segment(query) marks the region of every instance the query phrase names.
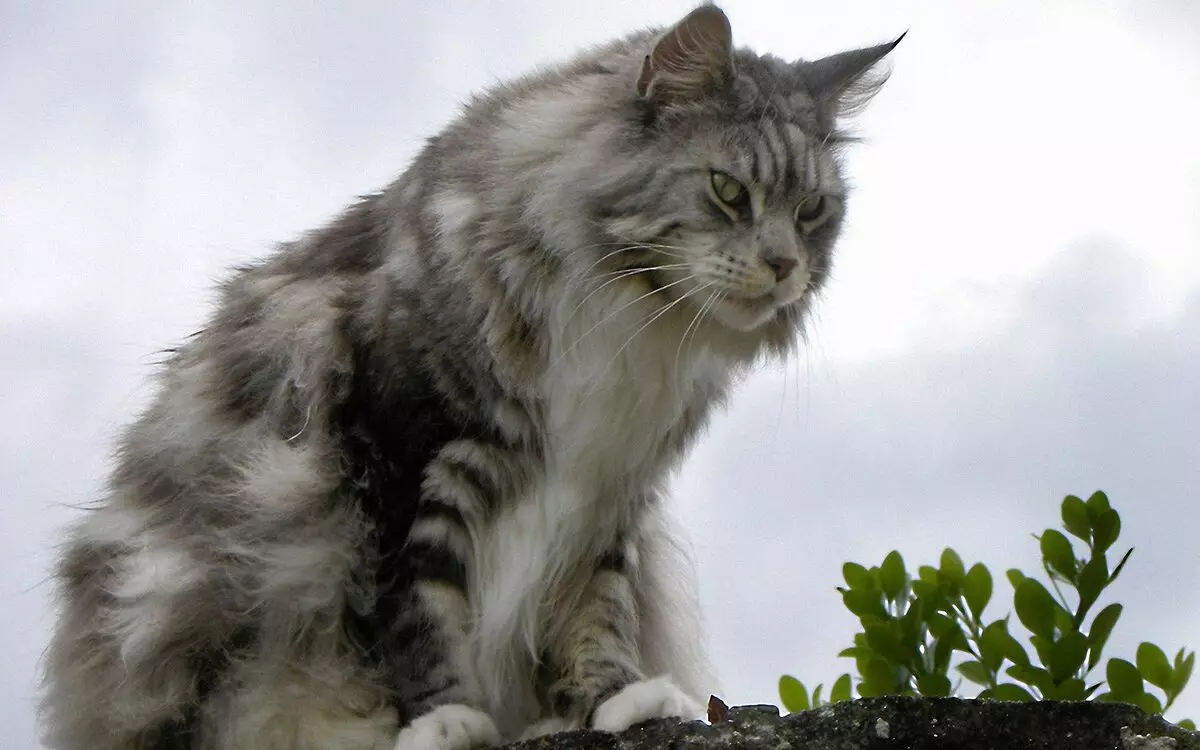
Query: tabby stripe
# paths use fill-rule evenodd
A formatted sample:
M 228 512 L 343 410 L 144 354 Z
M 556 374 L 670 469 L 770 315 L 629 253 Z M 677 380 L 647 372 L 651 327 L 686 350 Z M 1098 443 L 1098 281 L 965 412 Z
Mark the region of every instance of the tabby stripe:
M 446 692 L 458 688 L 459 682 L 456 678 L 447 678 L 437 686 L 419 692 L 409 697 L 409 700 L 414 704 L 421 704 L 429 702 L 433 699 Z
M 796 168 L 796 129 L 789 122 L 779 126 L 779 134 L 784 152 L 784 173 L 785 177 L 784 188 L 786 194 L 790 194 L 798 190 L 799 178 Z
M 400 618 L 394 621 L 389 631 L 396 643 L 413 644 L 424 644 L 431 634 L 433 625 L 423 616 L 413 614 L 407 617 Z
M 811 144 L 806 144 L 805 153 L 805 170 L 802 185 L 803 189 L 810 190 L 817 186 L 813 184 L 815 168 L 815 150 Z
M 755 143 L 752 166 L 752 176 L 755 183 L 768 184 L 772 181 L 773 175 L 772 163 L 773 159 L 768 146 L 760 134 Z
M 764 124 L 763 133 L 765 141 L 772 157 L 774 182 L 783 182 L 785 186 L 790 171 L 786 147 L 782 141 L 783 137 L 780 131 L 780 124 L 774 120 L 767 120 Z
M 410 539 L 406 546 L 409 558 L 410 571 L 417 580 L 443 582 L 452 586 L 461 591 L 465 591 L 467 586 L 467 573 L 465 564 L 456 553 L 442 545 L 432 544 L 420 539 Z
M 486 477 L 477 468 L 458 461 L 449 461 L 439 458 L 429 465 L 423 489 L 422 506 L 432 505 L 436 503 L 456 508 L 467 526 L 466 520 L 482 522 L 489 515 L 496 503 L 493 493 L 488 491 L 489 485 Z
M 462 560 L 470 559 L 472 552 L 472 545 L 470 535 L 466 528 L 455 524 L 443 518 L 418 518 L 410 530 L 407 542 L 446 548 Z
M 466 521 L 460 508 L 453 504 L 434 498 L 426 498 L 421 504 L 418 509 L 417 521 L 442 521 L 465 530 L 468 528 Z
M 626 557 L 622 551 L 618 548 L 613 548 L 604 553 L 597 563 L 597 570 L 602 571 L 609 571 L 621 574 L 625 573 L 627 565 Z

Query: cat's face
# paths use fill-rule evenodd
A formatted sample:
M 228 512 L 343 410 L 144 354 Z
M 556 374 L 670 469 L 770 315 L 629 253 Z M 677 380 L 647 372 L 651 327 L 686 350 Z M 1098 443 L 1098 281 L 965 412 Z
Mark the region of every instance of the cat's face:
M 653 287 L 675 303 L 691 306 L 696 324 L 710 319 L 749 339 L 791 340 L 813 296 L 827 277 L 847 198 L 835 150 L 843 143 L 833 124 L 838 116 L 864 103 L 881 80 L 867 80 L 869 71 L 896 43 L 843 53 L 815 61 L 794 63 L 733 49 L 728 20 L 719 9 L 707 4 L 696 10 L 659 38 L 643 63 L 636 90 L 644 110 L 646 129 L 635 158 L 645 164 L 637 178 L 642 186 L 635 210 L 614 222 L 628 231 L 620 239 L 637 241 L 648 253 L 636 263 L 646 269 Z
M 659 258 L 657 280 L 713 319 L 731 329 L 750 332 L 772 323 L 784 326 L 793 325 L 812 294 L 819 290 L 826 278 L 845 203 L 845 193 L 836 162 L 818 139 L 787 119 L 763 119 L 728 128 L 717 137 L 700 137 L 683 157 L 694 162 L 694 167 L 681 172 L 665 205 L 675 221 L 656 249 Z

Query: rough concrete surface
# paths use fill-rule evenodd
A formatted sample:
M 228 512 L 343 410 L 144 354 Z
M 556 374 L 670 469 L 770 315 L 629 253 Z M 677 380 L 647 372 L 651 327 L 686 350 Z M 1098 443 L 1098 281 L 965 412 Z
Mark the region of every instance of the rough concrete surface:
M 1135 707 L 1121 704 L 1085 702 L 1069 703 L 1048 701 L 1021 703 L 968 700 L 886 697 L 846 702 L 781 717 L 775 706 L 747 706 L 709 711 L 713 723 L 654 720 L 617 734 L 587 731 L 569 732 L 511 744 L 507 750 L 648 750 L 652 748 L 743 750 L 898 750 L 906 748 L 944 750 L 1200 750 L 1200 733 L 1189 732 Z

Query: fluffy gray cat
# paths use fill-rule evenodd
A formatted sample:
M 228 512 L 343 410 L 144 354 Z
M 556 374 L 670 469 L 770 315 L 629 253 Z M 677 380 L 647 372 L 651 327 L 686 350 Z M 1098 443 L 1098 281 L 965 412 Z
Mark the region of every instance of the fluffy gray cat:
M 124 434 L 106 495 L 71 531 L 57 569 L 61 614 L 46 658 L 45 743 L 55 750 L 457 750 L 576 727 L 618 730 L 654 716 L 698 716 L 710 688 L 689 568 L 664 507 L 663 486 L 737 376 L 762 356 L 785 355 L 796 345 L 809 304 L 826 279 L 846 200 L 837 154 L 849 140 L 836 121 L 867 99 L 882 78 L 871 71 L 895 43 L 794 63 L 734 48 L 726 15 L 706 4 L 670 28 L 637 33 L 475 98 L 393 185 L 358 202 L 328 226 L 231 275 L 208 326 L 170 354 L 153 404 Z

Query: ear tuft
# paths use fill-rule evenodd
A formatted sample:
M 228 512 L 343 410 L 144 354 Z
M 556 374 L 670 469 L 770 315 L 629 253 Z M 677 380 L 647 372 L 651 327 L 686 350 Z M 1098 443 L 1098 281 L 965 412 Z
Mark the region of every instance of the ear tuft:
M 801 63 L 812 95 L 830 119 L 853 116 L 863 109 L 876 94 L 888 78 L 888 71 L 876 69 L 877 64 L 898 45 L 908 31 L 893 41 L 871 47 L 842 52 L 811 62 Z
M 689 100 L 707 94 L 729 81 L 733 75 L 731 26 L 724 12 L 712 5 L 703 5 L 690 13 L 660 38 L 651 53 L 645 57 L 636 85 L 637 95 L 653 102 L 660 103 Z

